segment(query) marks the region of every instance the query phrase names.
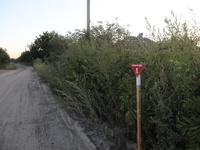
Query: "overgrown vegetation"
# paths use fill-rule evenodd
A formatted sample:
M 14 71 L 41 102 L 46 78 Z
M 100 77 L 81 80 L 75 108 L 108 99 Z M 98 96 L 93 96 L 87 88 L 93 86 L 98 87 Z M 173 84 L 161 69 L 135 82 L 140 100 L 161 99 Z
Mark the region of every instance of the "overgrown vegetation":
M 64 46 L 64 52 L 52 61 L 47 58 L 46 61 L 42 58 L 35 61 L 34 66 L 38 73 L 42 77 L 50 83 L 52 89 L 62 95 L 67 104 L 82 116 L 95 122 L 105 122 L 115 129 L 113 134 L 107 134 L 107 138 L 118 139 L 117 145 L 119 149 L 125 149 L 125 139 L 136 141 L 136 111 L 135 78 L 129 66 L 130 63 L 142 63 L 147 65 L 142 73 L 142 145 L 144 150 L 186 150 L 198 150 L 200 146 L 200 124 L 199 115 L 200 109 L 199 105 L 200 101 L 200 50 L 197 46 L 199 30 L 196 25 L 191 26 L 187 22 L 181 23 L 173 13 L 174 20 L 165 19 L 166 27 L 163 32 L 157 31 L 147 22 L 147 26 L 150 32 L 151 40 L 139 37 L 130 37 L 129 32 L 117 23 L 107 23 L 103 25 L 101 22 L 97 25 L 92 26 L 90 36 L 90 40 L 86 39 L 86 31 L 77 30 L 73 33 L 69 33 L 64 40 L 67 41 L 67 46 Z
M 7 50 L 0 47 L 0 68 L 4 68 L 6 64 L 8 64 L 10 62 L 10 58 L 6 51 Z

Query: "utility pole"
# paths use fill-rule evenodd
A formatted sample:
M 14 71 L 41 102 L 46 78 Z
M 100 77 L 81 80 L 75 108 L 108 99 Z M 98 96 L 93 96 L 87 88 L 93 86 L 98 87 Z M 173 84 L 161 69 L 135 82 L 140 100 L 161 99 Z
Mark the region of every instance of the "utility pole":
M 87 38 L 90 39 L 90 0 L 87 0 Z

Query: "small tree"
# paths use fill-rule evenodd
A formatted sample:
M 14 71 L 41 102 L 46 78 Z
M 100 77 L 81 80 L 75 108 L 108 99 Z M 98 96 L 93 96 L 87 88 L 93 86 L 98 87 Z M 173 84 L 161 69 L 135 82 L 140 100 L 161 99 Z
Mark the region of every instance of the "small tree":
M 34 59 L 39 58 L 43 60 L 54 61 L 55 61 L 57 57 L 61 55 L 67 47 L 67 43 L 64 37 L 60 35 L 54 31 L 50 32 L 46 31 L 47 32 L 43 32 L 43 34 L 38 37 L 36 37 L 35 41 L 30 45 L 28 46 L 30 50 L 32 58 Z
M 0 68 L 4 67 L 4 65 L 10 62 L 10 58 L 6 51 L 7 50 L 0 47 Z
M 20 57 L 18 59 L 19 62 L 30 63 L 32 62 L 32 58 L 31 53 L 30 51 L 24 51 L 26 52 L 22 52 Z

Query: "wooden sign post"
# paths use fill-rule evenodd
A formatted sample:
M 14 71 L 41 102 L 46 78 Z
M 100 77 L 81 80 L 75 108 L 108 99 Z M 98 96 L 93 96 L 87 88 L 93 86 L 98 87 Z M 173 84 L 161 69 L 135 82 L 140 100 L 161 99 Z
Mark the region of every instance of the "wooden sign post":
M 138 150 L 142 150 L 141 141 L 141 78 L 140 74 L 142 71 L 145 65 L 146 64 L 130 64 L 130 65 L 136 76 L 136 87 L 137 103 L 137 146 Z

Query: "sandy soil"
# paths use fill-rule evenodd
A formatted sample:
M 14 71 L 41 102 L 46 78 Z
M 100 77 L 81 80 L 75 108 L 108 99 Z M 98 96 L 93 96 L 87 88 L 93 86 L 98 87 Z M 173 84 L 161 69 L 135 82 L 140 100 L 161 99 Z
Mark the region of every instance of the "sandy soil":
M 9 70 L 2 70 L 1 68 L 0 73 L 0 74 L 8 71 Z
M 92 150 L 96 149 L 92 142 L 88 138 L 82 131 L 81 129 L 68 115 L 58 104 L 55 99 L 49 91 L 47 86 L 39 81 L 37 76 L 32 67 L 29 67 L 21 65 L 17 65 L 18 69 L 9 71 L 0 71 L 0 150 Z

